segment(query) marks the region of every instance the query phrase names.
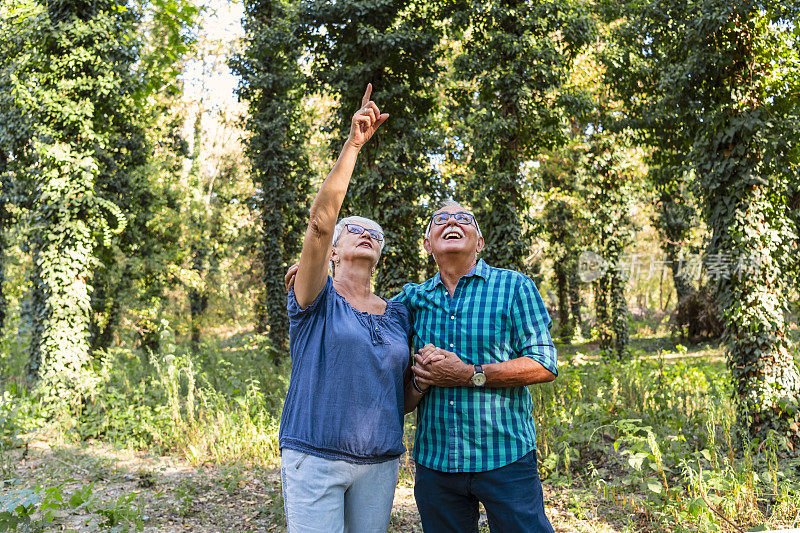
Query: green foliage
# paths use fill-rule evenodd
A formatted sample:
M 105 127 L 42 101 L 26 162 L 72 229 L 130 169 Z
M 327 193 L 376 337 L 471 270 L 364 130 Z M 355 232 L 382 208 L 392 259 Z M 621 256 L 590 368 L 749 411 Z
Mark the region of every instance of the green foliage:
M 138 502 L 139 498 L 135 493 L 119 496 L 115 501 L 103 502 L 93 491 L 92 483 L 77 489 L 70 494 L 64 494 L 64 483 L 55 486 L 28 488 L 15 488 L 0 497 L 0 532 L 11 531 L 44 531 L 54 526 L 55 519 L 74 513 L 88 512 L 95 513 L 103 518 L 98 524 L 105 531 L 118 532 L 143 531 L 143 522 Z
M 26 3 L 8 4 L 13 16 L 4 21 L 3 34 L 9 36 L 10 26 L 17 30 L 12 47 L 23 52 L 3 61 L 15 99 L 4 103 L 5 113 L 27 116 L 30 122 L 4 124 L 4 129 L 19 126 L 28 136 L 22 146 L 12 142 L 4 145 L 14 149 L 16 173 L 32 175 L 36 186 L 33 192 L 29 237 L 35 269 L 34 276 L 33 333 L 29 371 L 31 377 L 41 380 L 41 390 L 47 397 L 64 401 L 72 401 L 91 390 L 94 381 L 89 370 L 89 331 L 91 286 L 97 240 L 114 226 L 105 222 L 111 203 L 97 195 L 96 183 L 103 174 L 111 171 L 104 154 L 119 149 L 111 144 L 113 130 L 131 109 L 134 80 L 128 71 L 136 56 L 137 42 L 134 32 L 136 14 L 123 5 L 110 1 L 88 7 L 79 2 L 50 4 Z M 120 210 L 114 206 L 113 211 L 119 228 Z
M 798 405 L 800 396 L 800 377 L 786 330 L 790 277 L 796 263 L 797 225 L 789 213 L 790 183 L 797 181 L 799 155 L 797 147 L 791 140 L 797 136 L 796 108 L 797 80 L 787 62 L 796 64 L 795 26 L 787 22 L 787 11 L 779 3 L 705 0 L 691 3 L 675 2 L 644 4 L 633 10 L 624 36 L 632 42 L 623 61 L 640 67 L 637 79 L 649 91 L 653 117 L 668 117 L 680 124 L 679 152 L 689 145 L 688 154 L 704 204 L 705 217 L 711 232 L 708 253 L 733 265 L 731 274 L 714 277 L 729 339 L 729 364 L 735 383 L 741 421 L 753 435 L 763 439 L 769 430 L 776 430 L 796 443 L 800 441 Z
M 248 103 L 250 115 L 245 125 L 250 134 L 246 144 L 261 222 L 261 232 L 258 249 L 262 265 L 261 279 L 264 291 L 259 304 L 259 330 L 264 331 L 268 322 L 276 365 L 288 352 L 288 320 L 283 278 L 286 269 L 297 256 L 307 220 L 307 205 L 310 171 L 308 157 L 304 149 L 310 124 L 303 114 L 301 103 L 303 95 L 302 78 L 299 62 L 303 47 L 297 31 L 297 2 L 281 0 L 253 0 L 245 3 L 245 18 L 243 22 L 248 39 L 247 49 L 231 61 L 232 68 L 242 79 L 238 92 L 240 99 Z
M 593 487 L 601 500 L 640 517 L 658 530 L 713 530 L 767 523 L 773 525 L 791 523 L 800 503 L 800 488 L 793 476 L 794 461 L 778 461 L 781 451 L 777 438 L 765 443 L 752 442 L 733 425 L 735 406 L 730 400 L 732 389 L 722 363 L 688 359 L 673 363 L 668 360 L 687 351 L 678 345 L 672 353 L 624 362 L 591 362 L 580 351 L 571 362 L 561 366 L 558 380 L 549 384 L 532 386 L 541 472 L 546 483 Z
M 357 214 L 380 222 L 386 233 L 386 242 L 376 274 L 376 292 L 393 296 L 407 281 L 418 281 L 422 268 L 419 243 L 423 232 L 421 197 L 432 194 L 435 189 L 430 183 L 434 178 L 429 156 L 436 148 L 436 132 L 431 119 L 436 105 L 435 84 L 440 71 L 438 46 L 443 31 L 438 2 L 426 2 L 415 0 L 349 0 L 331 3 L 323 0 L 303 1 L 300 19 L 303 41 L 312 57 L 310 83 L 316 88 L 327 90 L 338 98 L 332 130 L 339 133 L 333 137 L 332 152 L 337 154 L 349 130 L 351 117 L 368 82 L 373 84 L 372 98 L 390 117 L 361 152 L 342 212 L 344 216 Z
M 454 77 L 457 83 L 451 94 L 458 107 L 450 119 L 464 121 L 464 152 L 469 178 L 461 187 L 462 194 L 474 205 L 483 229 L 486 246 L 482 256 L 493 266 L 523 271 L 529 252 L 527 181 L 522 166 L 542 150 L 564 142 L 564 107 L 560 103 L 560 91 L 567 80 L 573 59 L 593 35 L 593 23 L 581 3 L 549 0 L 537 2 L 457 2 L 453 16 L 454 26 L 463 32 L 462 51 L 454 61 Z
M 269 342 L 260 336 L 238 339 L 225 344 L 201 345 L 201 350 L 194 355 L 184 347 L 178 347 L 169 326 L 161 329 L 161 352 L 151 355 L 151 365 L 142 367 L 140 355 L 125 349 L 110 350 L 104 357 L 99 373 L 101 380 L 91 402 L 87 403 L 78 420 L 77 431 L 80 438 L 100 438 L 121 445 L 180 453 L 195 464 L 210 460 L 222 463 L 243 463 L 258 464 L 275 459 L 278 455 L 277 440 L 278 420 L 288 385 L 288 364 L 277 367 L 266 363 L 264 354 L 269 352 Z

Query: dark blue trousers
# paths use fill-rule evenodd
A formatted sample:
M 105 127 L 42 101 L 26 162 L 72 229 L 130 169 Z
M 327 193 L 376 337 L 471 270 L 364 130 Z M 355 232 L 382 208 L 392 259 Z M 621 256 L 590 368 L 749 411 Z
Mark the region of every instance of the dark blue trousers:
M 537 456 L 535 450 L 515 462 L 500 468 L 484 472 L 446 473 L 427 468 L 417 463 L 415 481 L 415 498 L 421 517 L 423 529 L 426 533 L 477 533 L 479 516 L 478 503 L 482 502 L 486 510 L 490 529 L 494 533 L 553 533 L 553 529 L 544 511 L 543 495 L 537 467 Z

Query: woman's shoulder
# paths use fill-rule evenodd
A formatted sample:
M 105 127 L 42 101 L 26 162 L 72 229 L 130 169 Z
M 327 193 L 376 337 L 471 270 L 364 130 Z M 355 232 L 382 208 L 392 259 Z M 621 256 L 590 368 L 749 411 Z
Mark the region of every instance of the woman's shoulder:
M 291 288 L 287 296 L 287 310 L 290 318 L 300 318 L 314 314 L 322 307 L 326 306 L 329 299 L 328 297 L 333 288 L 332 277 L 329 275 L 324 286 L 313 302 L 305 308 L 301 308 L 296 298 L 294 287 Z

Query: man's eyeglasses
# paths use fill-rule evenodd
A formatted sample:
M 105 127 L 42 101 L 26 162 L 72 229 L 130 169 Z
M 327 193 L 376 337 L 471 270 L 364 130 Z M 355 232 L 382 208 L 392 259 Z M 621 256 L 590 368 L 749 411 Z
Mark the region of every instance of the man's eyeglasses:
M 443 225 L 447 223 L 450 217 L 454 217 L 456 221 L 461 224 L 467 224 L 465 225 L 473 224 L 474 220 L 474 216 L 472 214 L 465 212 L 452 213 L 442 212 L 433 215 L 432 220 L 437 225 Z
M 346 229 L 351 233 L 358 235 L 360 235 L 367 231 L 373 239 L 379 242 L 384 241 L 384 235 L 379 231 L 372 229 L 367 229 L 360 225 L 356 224 L 345 224 Z

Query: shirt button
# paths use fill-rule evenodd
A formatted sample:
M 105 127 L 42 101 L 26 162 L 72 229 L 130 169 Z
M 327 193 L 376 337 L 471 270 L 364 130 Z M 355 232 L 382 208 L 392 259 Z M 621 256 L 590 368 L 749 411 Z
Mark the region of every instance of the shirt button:
M 455 318 L 455 316 L 453 315 L 450 316 L 451 320 L 454 320 Z
M 449 347 L 453 348 L 455 346 L 453 345 L 455 344 L 451 343 L 450 342 Z
M 449 403 L 451 406 L 454 405 L 454 401 L 450 401 Z
M 379 328 L 377 325 L 375 328 L 376 331 L 380 329 Z

